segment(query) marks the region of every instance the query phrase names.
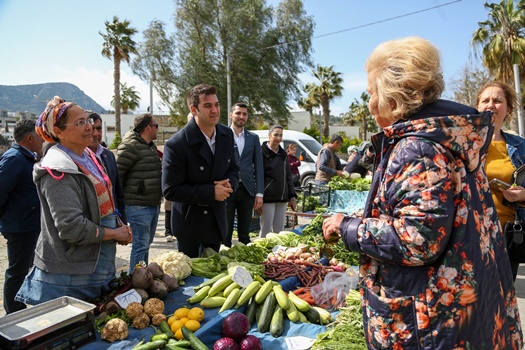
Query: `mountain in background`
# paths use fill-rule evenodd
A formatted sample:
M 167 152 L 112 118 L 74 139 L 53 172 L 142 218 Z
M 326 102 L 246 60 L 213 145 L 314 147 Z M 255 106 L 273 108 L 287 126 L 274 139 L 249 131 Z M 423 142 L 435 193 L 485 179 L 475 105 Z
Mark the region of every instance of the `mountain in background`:
M 6 85 L 0 85 L 0 110 L 17 111 L 27 111 L 39 115 L 44 109 L 48 101 L 55 96 L 59 96 L 67 101 L 74 102 L 86 110 L 91 110 L 101 114 L 108 113 L 105 109 L 76 86 L 69 83 L 43 83 L 45 84 L 23 85 L 10 86 Z

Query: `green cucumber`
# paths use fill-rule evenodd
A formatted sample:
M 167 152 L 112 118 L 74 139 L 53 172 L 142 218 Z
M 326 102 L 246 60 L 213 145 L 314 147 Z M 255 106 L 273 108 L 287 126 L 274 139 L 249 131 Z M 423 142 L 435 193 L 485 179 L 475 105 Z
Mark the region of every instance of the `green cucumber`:
M 277 304 L 275 295 L 273 291 L 271 291 L 264 302 L 258 321 L 257 327 L 259 332 L 263 333 L 268 332 L 275 308 L 276 304 Z
M 282 307 L 278 304 L 277 304 L 274 311 L 273 315 L 271 319 L 270 327 L 269 331 L 272 336 L 276 338 L 282 335 L 283 334 L 284 326 L 284 311 Z
M 210 286 L 210 287 L 218 280 L 223 277 L 227 275 L 226 273 L 221 273 L 210 279 L 208 280 L 203 282 L 197 286 L 196 286 L 193 288 L 195 292 L 206 286 Z
M 194 350 L 210 350 L 193 332 L 183 325 L 181 330 L 185 340 L 189 341 L 189 342 L 191 346 Z
M 171 330 L 169 325 L 166 321 L 162 321 L 159 326 L 162 332 L 167 335 L 169 339 L 168 340 L 173 338 L 174 337 L 174 333 Z
M 209 295 L 208 294 L 208 293 L 211 288 L 211 286 L 207 285 L 209 286 L 205 286 L 198 290 L 194 295 L 187 299 L 187 302 L 191 304 L 194 304 L 200 302 Z
M 245 316 L 247 317 L 250 324 L 252 326 L 255 320 L 257 318 L 255 317 L 257 304 L 255 301 L 255 297 L 252 297 L 249 301 L 245 310 Z
M 170 339 L 167 344 L 167 346 L 174 346 L 187 349 L 191 347 L 191 344 L 186 340 L 180 340 Z
M 320 315 L 318 311 L 312 307 L 307 311 L 303 312 L 309 322 L 317 324 L 320 324 Z
M 145 343 L 137 347 L 134 347 L 133 350 L 156 350 L 161 349 L 166 346 L 166 341 L 162 340 L 155 340 L 157 341 L 153 341 Z

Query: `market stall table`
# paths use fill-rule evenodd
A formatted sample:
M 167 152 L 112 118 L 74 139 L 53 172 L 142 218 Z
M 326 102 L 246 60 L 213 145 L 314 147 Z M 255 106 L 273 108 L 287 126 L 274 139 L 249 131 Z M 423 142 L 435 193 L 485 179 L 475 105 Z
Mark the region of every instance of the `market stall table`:
M 284 321 L 284 331 L 281 337 L 275 338 L 268 333 L 258 333 L 256 324 L 252 325 L 249 333 L 256 336 L 261 339 L 263 345 L 263 349 L 286 349 L 285 337 L 303 336 L 315 339 L 317 335 L 327 331 L 326 327 L 320 325 L 308 323 L 292 323 L 288 320 Z M 237 311 L 244 312 L 245 306 L 238 309 L 234 309 L 218 314 L 219 308 L 209 309 L 204 309 L 205 313 L 205 318 L 201 324 L 201 328 L 195 332 L 199 339 L 205 343 L 212 350 L 214 342 L 222 337 L 222 322 L 226 316 L 232 312 Z M 194 294 L 193 287 L 201 283 L 206 279 L 192 275 L 185 279 L 185 286 L 181 286 L 175 291 L 168 294 L 163 300 L 165 304 L 165 314 L 170 315 L 177 309 L 184 306 L 192 307 L 200 304 L 189 305 L 186 300 Z M 106 349 L 112 346 L 115 350 L 120 342 L 109 343 L 101 339 L 100 333 L 96 331 L 96 341 L 81 347 L 84 350 L 95 350 Z M 138 338 L 139 342 L 143 338 L 147 341 L 155 333 L 153 327 L 148 327 L 142 330 L 138 330 L 130 327 L 129 330 L 128 342 Z

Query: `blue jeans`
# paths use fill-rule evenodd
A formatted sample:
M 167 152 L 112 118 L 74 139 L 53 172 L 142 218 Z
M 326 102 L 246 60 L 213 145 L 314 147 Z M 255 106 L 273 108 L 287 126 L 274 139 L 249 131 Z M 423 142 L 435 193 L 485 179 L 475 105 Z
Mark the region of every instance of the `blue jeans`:
M 130 257 L 130 264 L 129 273 L 131 274 L 136 265 L 141 261 L 148 263 L 148 256 L 150 244 L 152 243 L 154 238 L 159 216 L 160 208 L 159 206 L 130 206 L 126 205 L 126 214 L 129 226 L 131 226 L 133 238 L 132 247 Z
M 100 242 L 101 247 L 97 263 L 94 272 L 83 274 L 57 274 L 44 271 L 34 266 L 25 279 L 14 300 L 30 305 L 36 305 L 63 296 L 69 296 L 84 300 L 91 300 L 99 297 L 103 294 L 112 291 L 111 283 L 116 276 L 115 260 L 116 252 L 116 241 L 112 240 Z M 101 220 L 101 225 L 110 228 L 117 228 L 116 216 L 112 215 Z

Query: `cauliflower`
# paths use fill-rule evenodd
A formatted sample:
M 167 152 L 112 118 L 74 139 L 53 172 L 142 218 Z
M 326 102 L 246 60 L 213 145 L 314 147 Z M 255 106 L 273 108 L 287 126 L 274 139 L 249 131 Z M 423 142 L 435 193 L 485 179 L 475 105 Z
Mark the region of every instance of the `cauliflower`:
M 184 279 L 190 275 L 192 271 L 192 264 L 191 259 L 182 252 L 172 251 L 168 251 L 158 256 L 156 259 L 157 264 L 163 269 L 163 271 L 170 274 L 179 281 Z

